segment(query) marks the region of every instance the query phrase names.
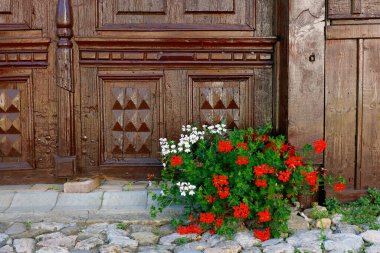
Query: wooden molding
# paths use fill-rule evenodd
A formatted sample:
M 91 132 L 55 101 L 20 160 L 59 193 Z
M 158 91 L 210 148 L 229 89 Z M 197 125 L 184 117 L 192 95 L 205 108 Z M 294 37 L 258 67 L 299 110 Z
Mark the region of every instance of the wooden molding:
M 256 16 L 256 0 L 244 0 L 236 3 L 236 0 L 220 0 L 216 1 L 204 0 L 200 1 L 188 0 L 179 0 L 168 3 L 168 0 L 138 0 L 138 4 L 133 0 L 116 0 L 110 3 L 104 4 L 105 0 L 97 0 L 97 13 L 100 18 L 97 21 L 97 30 L 102 31 L 198 31 L 251 31 L 255 30 Z M 212 15 L 219 16 L 223 14 L 234 17 L 227 23 L 215 23 L 206 18 L 196 24 L 187 22 L 190 20 L 196 19 L 201 15 Z M 167 21 L 165 23 L 147 22 L 141 22 L 141 17 L 155 15 Z M 167 8 L 168 4 L 176 5 L 176 8 Z M 131 16 L 135 22 L 130 23 Z M 175 21 L 172 17 L 176 17 Z
M 0 39 L 0 67 L 28 67 L 32 68 L 39 67 L 48 67 L 48 47 L 50 43 L 50 38 L 40 37 L 42 38 L 8 38 Z
M 55 157 L 55 169 L 57 177 L 70 177 L 75 175 L 76 169 L 75 146 L 75 135 L 74 112 L 73 75 L 72 50 L 73 44 L 71 40 L 73 34 L 72 30 L 73 24 L 71 0 L 58 0 L 56 21 L 57 25 L 57 35 L 58 37 L 56 55 L 57 84 L 58 88 L 58 153 Z
M 380 24 L 366 24 L 362 25 L 342 25 L 328 26 L 326 32 L 326 37 L 328 40 L 337 39 L 357 39 L 364 38 L 362 39 L 370 38 L 368 39 L 380 38 Z
M 180 38 L 174 39 L 122 39 L 116 38 L 112 39 L 100 38 L 77 38 L 76 41 L 79 46 L 79 53 L 80 63 L 84 65 L 113 65 L 117 66 L 140 65 L 163 65 L 176 66 L 199 65 L 213 66 L 213 65 L 236 66 L 269 66 L 273 64 L 274 43 L 278 40 L 275 38 L 258 38 L 216 39 L 203 38 L 189 39 Z

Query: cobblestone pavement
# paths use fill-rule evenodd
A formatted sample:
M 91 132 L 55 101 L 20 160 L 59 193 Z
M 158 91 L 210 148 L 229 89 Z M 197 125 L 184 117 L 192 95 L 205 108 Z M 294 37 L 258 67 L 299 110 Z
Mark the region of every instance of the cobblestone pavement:
M 25 222 L 6 222 L 0 223 L 0 253 L 33 253 L 56 253 L 75 252 L 79 253 L 92 252 L 108 253 L 127 252 L 156 253 L 195 253 L 199 252 L 210 253 L 236 253 L 240 252 L 247 253 L 286 253 L 305 252 L 314 253 L 331 252 L 335 253 L 354 252 L 380 253 L 380 231 L 370 230 L 363 232 L 357 227 L 341 223 L 337 224 L 334 230 L 326 229 L 322 233 L 319 229 L 309 230 L 300 230 L 286 239 L 272 239 L 263 243 L 254 237 L 252 232 L 242 231 L 230 238 L 206 233 L 201 236 L 195 234 L 185 235 L 180 235 L 176 233 L 174 228 L 169 224 L 147 221 L 143 224 L 131 222 L 100 222 L 94 223 L 72 222 L 68 223 L 54 222 Z
M 181 211 L 180 207 L 172 208 L 157 218 L 153 219 L 149 217 L 149 207 L 153 204 L 149 197 L 146 183 L 133 184 L 117 181 L 104 183 L 92 193 L 63 193 L 60 185 L 0 186 L 0 253 L 61 253 L 72 252 L 83 253 L 90 252 L 111 253 L 130 252 L 153 253 L 166 253 L 170 252 L 179 253 L 260 253 L 357 253 L 380 253 L 380 230 L 370 230 L 365 226 L 356 226 L 343 223 L 341 216 L 336 215 L 330 219 L 323 219 L 319 221 L 308 220 L 294 213 L 290 216 L 289 227 L 295 233 L 284 239 L 272 239 L 263 243 L 254 237 L 252 231 L 242 231 L 229 238 L 207 233 L 201 236 L 193 234 L 187 235 L 179 235 L 169 223 L 170 219 Z M 315 228 L 324 227 L 323 231 Z

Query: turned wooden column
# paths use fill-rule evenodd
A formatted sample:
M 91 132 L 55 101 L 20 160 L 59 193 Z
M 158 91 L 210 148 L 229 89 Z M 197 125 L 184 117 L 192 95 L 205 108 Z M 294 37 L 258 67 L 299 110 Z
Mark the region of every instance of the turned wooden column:
M 71 40 L 73 34 L 72 30 L 73 24 L 71 1 L 69 0 L 58 0 L 56 21 L 57 25 L 57 33 L 58 39 L 56 53 L 57 86 L 58 90 L 58 147 L 57 154 L 55 158 L 56 176 L 59 177 L 71 177 L 75 175 L 76 168 L 75 145 L 74 112 L 74 100 L 73 77 L 72 50 L 73 44 Z

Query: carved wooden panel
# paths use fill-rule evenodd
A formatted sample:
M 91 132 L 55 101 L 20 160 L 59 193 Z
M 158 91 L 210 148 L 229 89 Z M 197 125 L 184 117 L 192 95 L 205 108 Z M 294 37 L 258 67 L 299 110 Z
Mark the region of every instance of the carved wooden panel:
M 31 29 L 31 12 L 32 8 L 31 3 L 33 1 L 19 0 L 0 0 L 0 30 L 16 30 Z
M 33 138 L 32 133 L 32 111 L 30 83 L 29 76 L 0 76 L 0 170 L 9 169 L 32 168 L 33 160 L 32 147 L 31 147 Z
M 185 0 L 185 9 L 187 13 L 192 12 L 216 13 L 229 13 L 234 12 L 234 0 L 221 0 L 217 1 L 209 0 Z
M 0 0 L 0 14 L 11 14 L 11 0 Z
M 117 5 L 118 14 L 139 13 L 139 14 L 158 13 L 165 14 L 166 10 L 166 4 L 167 0 L 118 0 Z
M 334 19 L 346 19 L 353 18 L 351 19 L 364 18 L 380 18 L 380 2 L 377 0 L 365 0 L 367 1 L 359 0 L 328 0 L 328 12 L 329 18 Z
M 159 135 L 160 99 L 161 75 L 148 75 L 150 74 L 141 75 L 127 74 L 118 76 L 108 75 L 101 75 L 101 91 L 100 96 L 102 107 L 104 125 L 101 135 L 104 136 L 103 144 L 102 157 L 103 163 L 135 163 L 145 158 L 158 158 L 158 143 Z
M 103 0 L 97 0 L 98 6 L 98 29 L 103 30 L 195 30 L 207 30 L 205 31 L 218 30 L 251 31 L 255 29 L 255 14 L 256 0 L 158 0 L 154 1 L 150 0 L 119 0 L 115 1 Z
M 248 73 L 232 75 L 223 75 L 223 73 L 215 73 L 214 75 L 210 74 L 205 75 L 193 74 L 189 75 L 189 109 L 191 122 L 196 122 L 202 124 L 210 124 L 225 123 L 229 129 L 240 128 L 244 128 L 249 126 L 253 126 L 253 97 L 254 83 L 253 76 Z

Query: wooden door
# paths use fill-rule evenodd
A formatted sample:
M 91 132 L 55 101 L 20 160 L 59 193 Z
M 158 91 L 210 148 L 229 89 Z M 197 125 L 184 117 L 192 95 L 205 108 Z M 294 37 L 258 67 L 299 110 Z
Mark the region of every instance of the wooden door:
M 158 138 L 163 137 L 178 138 L 182 124 L 209 124 L 226 122 L 230 128 L 256 126 L 275 121 L 275 107 L 273 78 L 274 50 L 273 23 L 274 1 L 262 0 L 137 0 L 30 0 L 20 9 L 16 9 L 18 0 L 0 0 L 0 7 L 5 8 L 0 14 L 8 34 L 20 36 L 26 35 L 26 30 L 16 31 L 18 24 L 9 29 L 9 23 L 18 22 L 16 10 L 34 10 L 27 33 L 44 36 L 50 41 L 49 54 L 44 61 L 33 55 L 33 66 L 28 67 L 32 73 L 39 73 L 39 77 L 26 79 L 21 95 L 27 97 L 34 108 L 20 114 L 21 118 L 31 118 L 23 126 L 29 145 L 20 162 L 29 161 L 33 166 L 29 181 L 46 181 L 37 176 L 41 151 L 50 159 L 44 168 L 52 180 L 81 176 L 105 175 L 125 178 L 142 179 L 149 173 L 158 173 L 160 168 Z M 49 129 L 49 133 L 42 136 L 36 129 Z M 12 89 L 19 84 L 14 84 L 5 84 L 4 89 Z M 4 13 L 10 8 L 14 8 L 14 16 Z M 10 172 L 2 172 L 0 167 L 0 176 Z M 43 125 L 43 119 L 50 124 Z M 44 41 L 45 51 L 48 42 Z
M 329 1 L 329 17 L 331 21 L 331 25 L 327 27 L 326 56 L 326 117 L 325 121 L 326 127 L 325 132 L 327 141 L 330 145 L 325 157 L 326 168 L 335 174 L 345 175 L 350 190 L 342 197 L 351 198 L 363 194 L 368 187 L 380 187 L 380 178 L 379 174 L 380 164 L 380 140 L 379 136 L 380 130 L 380 111 L 378 107 L 379 100 L 380 62 L 380 38 L 378 33 L 380 26 L 380 7 L 377 1 L 362 1 L 358 0 L 351 3 L 344 1 Z

